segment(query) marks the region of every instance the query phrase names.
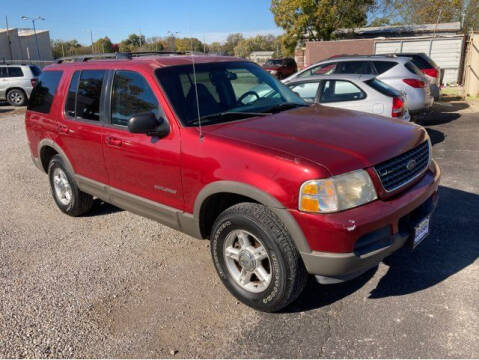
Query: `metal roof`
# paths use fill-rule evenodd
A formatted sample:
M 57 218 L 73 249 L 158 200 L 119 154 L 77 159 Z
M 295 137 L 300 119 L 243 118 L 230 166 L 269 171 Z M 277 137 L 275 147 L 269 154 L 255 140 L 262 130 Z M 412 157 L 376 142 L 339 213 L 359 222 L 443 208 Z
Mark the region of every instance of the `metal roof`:
M 360 36 L 370 36 L 391 35 L 410 34 L 439 33 L 447 32 L 450 33 L 455 33 L 461 30 L 461 26 L 460 22 L 448 22 L 450 23 L 426 24 L 397 25 L 391 25 L 376 27 L 366 27 L 354 29 L 339 29 L 334 32 L 337 35 L 343 35 L 352 34 Z

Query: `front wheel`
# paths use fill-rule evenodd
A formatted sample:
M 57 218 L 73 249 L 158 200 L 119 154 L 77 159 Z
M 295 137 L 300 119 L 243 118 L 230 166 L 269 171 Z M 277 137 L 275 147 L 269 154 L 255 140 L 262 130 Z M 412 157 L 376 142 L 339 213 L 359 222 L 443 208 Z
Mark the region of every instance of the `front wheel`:
M 251 203 L 240 203 L 225 210 L 217 219 L 213 227 L 211 242 L 211 252 L 216 269 L 223 283 L 234 296 L 247 305 L 261 311 L 270 312 L 279 311 L 297 298 L 306 284 L 307 274 L 299 254 L 285 227 L 277 216 L 263 205 Z

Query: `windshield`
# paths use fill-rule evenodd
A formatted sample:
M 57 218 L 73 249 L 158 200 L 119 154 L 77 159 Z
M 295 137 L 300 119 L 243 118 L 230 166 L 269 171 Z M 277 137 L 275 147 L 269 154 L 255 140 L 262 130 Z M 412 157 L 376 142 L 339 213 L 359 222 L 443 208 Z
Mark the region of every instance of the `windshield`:
M 267 65 L 280 66 L 282 65 L 283 61 L 284 60 L 278 59 L 270 59 L 268 60 L 267 60 L 265 64 Z
M 230 121 L 250 116 L 255 116 L 270 112 L 286 110 L 298 106 L 304 106 L 305 102 L 284 85 L 255 64 L 247 62 L 216 62 L 216 63 L 195 64 L 196 80 L 196 92 L 195 90 L 193 69 L 192 65 L 184 65 L 161 68 L 156 70 L 157 77 L 165 92 L 181 121 L 186 126 L 198 126 L 198 110 L 201 119 L 209 119 L 204 125 L 220 122 Z M 235 116 L 224 116 L 227 114 Z

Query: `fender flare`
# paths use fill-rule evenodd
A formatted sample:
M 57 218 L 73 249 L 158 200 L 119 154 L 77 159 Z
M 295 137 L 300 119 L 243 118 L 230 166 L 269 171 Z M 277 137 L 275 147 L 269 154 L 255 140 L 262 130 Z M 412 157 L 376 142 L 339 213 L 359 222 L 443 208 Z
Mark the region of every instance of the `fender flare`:
M 200 233 L 200 216 L 201 208 L 207 198 L 212 195 L 219 193 L 232 193 L 248 197 L 267 207 L 276 214 L 286 227 L 296 246 L 299 252 L 311 253 L 311 249 L 301 229 L 296 221 L 285 206 L 280 203 L 275 197 L 255 187 L 244 183 L 232 181 L 216 181 L 205 186 L 198 194 L 195 200 L 193 216 L 198 233 Z
M 58 144 L 51 139 L 47 138 L 45 138 L 40 141 L 37 148 L 38 148 L 38 152 L 37 152 L 39 157 L 40 163 L 41 165 L 41 150 L 45 147 L 47 146 L 53 148 L 63 159 L 66 167 L 69 172 L 73 175 L 75 175 L 75 172 L 71 163 L 65 153 Z M 43 163 L 42 166 L 43 168 Z

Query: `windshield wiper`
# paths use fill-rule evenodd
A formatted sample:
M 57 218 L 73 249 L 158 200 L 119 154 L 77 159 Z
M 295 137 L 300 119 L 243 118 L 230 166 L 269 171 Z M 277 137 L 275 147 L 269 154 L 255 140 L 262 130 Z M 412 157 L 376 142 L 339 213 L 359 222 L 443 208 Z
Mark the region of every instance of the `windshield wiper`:
M 264 116 L 269 114 L 262 112 L 220 112 L 222 113 L 217 113 L 205 115 L 200 117 L 202 124 L 206 124 L 214 122 L 216 120 L 220 122 L 235 119 L 235 120 L 249 117 L 258 116 Z M 190 125 L 198 125 L 199 123 L 198 119 L 194 119 L 194 120 L 190 122 Z
M 275 105 L 269 108 L 264 111 L 266 113 L 273 113 L 282 111 L 294 108 L 301 107 L 305 107 L 309 105 L 305 104 L 292 103 L 286 102 L 288 103 L 283 103 Z

